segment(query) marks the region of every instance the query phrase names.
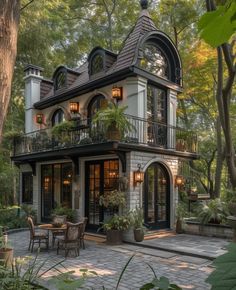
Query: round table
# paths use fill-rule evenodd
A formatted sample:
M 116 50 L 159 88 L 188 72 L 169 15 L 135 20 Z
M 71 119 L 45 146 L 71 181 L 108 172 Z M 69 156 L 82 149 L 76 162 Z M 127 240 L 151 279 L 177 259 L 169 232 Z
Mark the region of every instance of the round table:
M 43 230 L 47 230 L 48 232 L 48 237 L 50 237 L 49 232 L 50 234 L 50 230 L 53 234 L 53 232 L 65 232 L 67 227 L 66 228 L 66 224 L 64 224 L 60 227 L 56 227 L 52 224 L 41 224 L 43 225 L 39 225 L 38 228 Z

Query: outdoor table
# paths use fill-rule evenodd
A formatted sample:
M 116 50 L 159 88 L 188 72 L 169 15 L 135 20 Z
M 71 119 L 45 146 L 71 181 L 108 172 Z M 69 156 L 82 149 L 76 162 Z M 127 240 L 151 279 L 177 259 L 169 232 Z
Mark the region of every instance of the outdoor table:
M 52 233 L 54 232 L 61 231 L 65 232 L 67 227 L 66 224 L 64 224 L 60 227 L 56 227 L 52 224 L 43 224 L 38 226 L 39 228 L 40 229 L 47 230 L 48 232 L 48 237 L 50 237 L 49 233 L 52 232 Z

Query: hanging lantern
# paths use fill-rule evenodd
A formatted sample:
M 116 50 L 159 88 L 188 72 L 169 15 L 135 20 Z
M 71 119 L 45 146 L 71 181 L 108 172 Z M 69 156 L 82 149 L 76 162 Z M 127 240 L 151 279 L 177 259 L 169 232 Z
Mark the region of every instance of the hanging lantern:
M 123 98 L 123 88 L 121 87 L 114 86 L 112 89 L 112 98 L 117 100 L 118 101 L 122 100 Z
M 175 186 L 178 187 L 182 187 L 180 186 L 184 185 L 184 177 L 180 175 L 177 175 L 175 179 Z
M 79 102 L 70 102 L 69 107 L 70 105 L 70 112 L 74 114 L 80 113 L 79 112 Z
M 38 113 L 36 116 L 36 123 L 39 124 L 43 124 L 44 115 L 42 113 Z
M 142 183 L 144 180 L 144 173 L 145 172 L 141 171 L 141 164 L 138 164 L 138 170 L 136 171 L 134 171 L 134 182 L 135 184 L 140 183 Z

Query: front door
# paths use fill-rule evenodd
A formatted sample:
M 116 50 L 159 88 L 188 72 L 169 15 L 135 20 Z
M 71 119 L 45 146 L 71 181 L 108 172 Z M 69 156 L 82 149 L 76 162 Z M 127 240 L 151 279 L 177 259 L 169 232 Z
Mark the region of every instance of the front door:
M 101 224 L 105 220 L 109 219 L 114 213 L 103 207 L 99 203 L 100 196 L 104 194 L 109 194 L 109 192 L 118 188 L 119 165 L 119 161 L 114 159 L 115 160 L 104 160 L 92 161 L 86 162 L 85 167 L 85 211 L 88 218 L 88 227 L 91 229 L 97 229 Z
M 150 229 L 156 229 L 169 228 L 170 224 L 170 203 L 169 182 L 170 182 L 168 173 L 164 166 L 158 163 L 152 163 L 148 168 L 145 173 L 143 201 L 144 205 L 144 213 L 145 223 L 150 226 Z

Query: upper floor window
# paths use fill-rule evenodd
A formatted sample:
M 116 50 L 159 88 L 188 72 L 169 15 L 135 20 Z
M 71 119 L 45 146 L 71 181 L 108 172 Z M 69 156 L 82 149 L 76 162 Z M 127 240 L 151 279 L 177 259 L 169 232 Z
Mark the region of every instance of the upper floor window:
M 54 126 L 64 121 L 65 121 L 65 117 L 64 113 L 62 109 L 59 109 L 55 111 L 52 117 L 52 126 Z
M 148 42 L 144 44 L 143 49 L 143 58 L 141 59 L 140 66 L 146 70 L 156 75 L 161 77 L 168 78 L 169 76 L 169 68 L 168 61 L 165 55 L 159 47 L 153 43 Z
M 90 102 L 88 106 L 88 116 L 91 120 L 93 117 L 97 112 L 97 111 L 105 106 L 106 100 L 104 96 L 102 95 L 97 95 L 99 96 L 95 96 Z
M 92 58 L 91 63 L 91 75 L 98 73 L 102 71 L 103 71 L 104 67 L 104 59 L 103 55 L 99 54 L 97 54 Z
M 60 70 L 56 77 L 55 82 L 55 90 L 58 90 L 63 88 L 66 87 L 66 71 L 64 70 L 61 71 Z

